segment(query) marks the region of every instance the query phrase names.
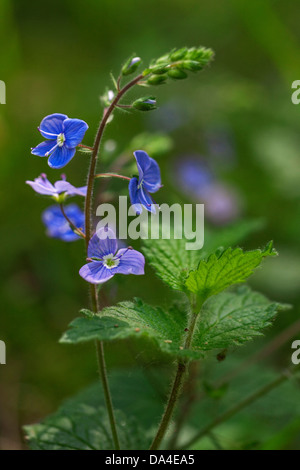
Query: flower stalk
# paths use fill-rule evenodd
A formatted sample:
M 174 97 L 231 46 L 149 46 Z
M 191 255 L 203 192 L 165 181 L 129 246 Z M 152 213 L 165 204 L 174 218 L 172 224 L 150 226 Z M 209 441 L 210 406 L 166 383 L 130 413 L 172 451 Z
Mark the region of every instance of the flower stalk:
M 143 75 L 140 74 L 128 83 L 121 89 L 120 89 L 108 108 L 105 108 L 102 120 L 101 121 L 96 136 L 91 157 L 87 183 L 87 190 L 85 202 L 85 238 L 87 252 L 91 235 L 91 218 L 93 191 L 97 161 L 100 147 L 105 128 L 112 113 L 123 95 L 131 88 L 139 82 Z M 120 450 L 120 445 L 118 435 L 112 400 L 108 382 L 104 349 L 103 342 L 96 341 L 96 346 L 98 361 L 99 373 L 103 388 L 113 439 L 116 450 Z M 91 295 L 94 312 L 97 313 L 98 309 L 98 299 L 96 285 L 91 285 Z
M 187 370 L 188 360 L 180 359 L 177 363 L 177 369 L 167 404 L 162 418 L 157 432 L 149 450 L 156 450 L 159 448 L 162 441 L 167 431 L 183 387 Z M 188 349 L 191 344 L 197 321 L 199 314 L 194 312 L 194 309 L 191 313 L 187 329 L 187 333 L 184 344 L 184 349 Z

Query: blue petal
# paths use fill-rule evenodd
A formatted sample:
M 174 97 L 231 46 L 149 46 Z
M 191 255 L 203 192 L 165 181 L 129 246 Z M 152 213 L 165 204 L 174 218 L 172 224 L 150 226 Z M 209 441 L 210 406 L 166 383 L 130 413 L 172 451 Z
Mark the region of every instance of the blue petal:
M 43 213 L 42 216 L 43 223 L 47 226 L 47 235 L 54 238 L 58 238 L 64 241 L 69 242 L 77 240 L 81 238 L 79 235 L 75 234 L 64 217 L 58 205 L 48 207 Z M 65 211 L 70 220 L 79 228 L 82 228 L 84 225 L 84 215 L 77 205 L 71 204 L 65 207 Z
M 151 193 L 155 192 L 160 189 L 161 185 L 161 178 L 159 166 L 157 162 L 154 159 L 150 158 L 146 152 L 139 150 L 134 152 L 134 155 L 136 159 L 139 172 L 140 182 L 142 181 L 144 187 Z
M 138 215 L 142 213 L 142 207 L 140 203 L 138 185 L 138 181 L 136 177 L 134 177 L 130 180 L 129 185 L 129 193 L 131 204 L 134 208 L 136 212 Z
M 53 153 L 51 155 L 48 160 L 48 164 L 51 168 L 58 169 L 63 167 L 72 159 L 75 154 L 76 150 L 75 148 L 71 149 L 69 149 L 65 146 L 61 146 L 63 147 L 57 147 Z
M 103 258 L 103 256 L 110 254 L 115 254 L 118 248 L 118 245 L 116 237 L 114 233 L 111 229 L 102 227 L 94 234 L 89 243 L 88 250 L 88 257 L 91 258 L 95 257 L 96 258 Z
M 77 146 L 82 140 L 86 131 L 87 131 L 88 127 L 88 126 L 84 121 L 77 119 L 71 119 L 67 118 L 63 123 L 65 139 L 65 145 L 69 148 L 73 148 Z
M 144 190 L 142 186 L 138 191 L 138 194 L 140 202 L 149 212 L 156 213 L 155 204 L 150 195 L 145 191 Z
M 111 271 L 111 270 L 104 267 L 102 262 L 98 262 L 94 261 L 85 265 L 81 268 L 79 272 L 80 276 L 88 282 L 92 283 L 93 284 L 100 284 L 105 282 L 112 278 L 114 274 Z
M 45 117 L 42 121 L 40 125 L 39 130 L 43 136 L 44 137 L 48 139 L 52 139 L 54 138 L 59 134 L 63 132 L 63 121 L 69 117 L 63 114 L 56 113 Z
M 120 249 L 117 254 L 117 257 L 120 257 L 120 261 L 119 265 L 115 268 L 113 270 L 114 273 L 127 274 L 143 275 L 144 273 L 145 259 L 143 255 L 139 252 L 135 250 L 129 249 Z
M 57 144 L 56 140 L 49 140 L 41 143 L 30 151 L 34 155 L 36 155 L 42 157 L 46 156 L 47 153 L 51 152 L 51 151 Z

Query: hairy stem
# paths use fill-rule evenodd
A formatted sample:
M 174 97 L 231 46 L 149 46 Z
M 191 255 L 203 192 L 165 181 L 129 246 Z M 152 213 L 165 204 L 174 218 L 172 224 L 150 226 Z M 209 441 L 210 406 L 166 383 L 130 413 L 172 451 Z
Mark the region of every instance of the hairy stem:
M 104 110 L 103 117 L 99 125 L 95 140 L 91 157 L 87 183 L 87 192 L 85 202 L 85 232 L 86 248 L 88 252 L 88 246 L 91 236 L 91 219 L 92 205 L 93 191 L 97 161 L 101 142 L 107 122 L 114 109 L 123 95 L 141 79 L 142 75 L 139 75 L 120 90 L 108 108 Z M 99 373 L 103 388 L 106 405 L 110 423 L 113 440 L 116 450 L 120 449 L 119 441 L 114 413 L 112 400 L 108 382 L 103 342 L 97 341 L 96 346 L 98 362 Z M 91 290 L 91 298 L 94 312 L 98 312 L 98 298 L 96 286 L 92 285 Z
M 93 191 L 94 182 L 96 165 L 101 142 L 107 122 L 109 118 L 116 106 L 120 100 L 128 90 L 138 83 L 143 76 L 142 74 L 141 74 L 128 83 L 119 91 L 109 107 L 104 110 L 104 114 L 99 126 L 96 136 L 93 148 L 88 176 L 87 187 L 87 191 L 85 203 L 85 224 L 86 242 L 87 248 L 91 235 L 91 214 Z
M 102 341 L 96 340 L 96 347 L 98 363 L 98 368 L 103 388 L 109 418 L 112 434 L 113 439 L 116 450 L 120 450 L 120 446 L 116 424 L 115 415 L 114 413 L 112 400 L 108 382 L 104 349 L 104 345 Z
M 199 362 L 194 361 L 190 363 L 189 370 L 189 376 L 184 386 L 184 401 L 176 419 L 175 428 L 168 445 L 168 449 L 172 450 L 176 448 L 178 438 L 183 425 L 185 421 L 189 415 L 192 407 L 197 397 L 196 389 L 198 372 L 199 372 Z
M 207 426 L 199 432 L 187 442 L 182 447 L 182 449 L 187 449 L 198 441 L 199 439 L 208 434 L 217 426 L 222 423 L 226 421 L 243 409 L 271 391 L 278 386 L 290 378 L 295 372 L 299 371 L 299 367 L 294 367 L 283 371 L 277 378 L 262 387 L 261 388 L 238 403 L 225 412 L 220 415 Z
M 155 437 L 151 445 L 150 450 L 154 450 L 158 449 L 162 441 L 169 426 L 171 420 L 179 397 L 181 393 L 185 378 L 188 361 L 186 360 L 179 360 L 177 364 L 177 369 L 175 377 L 164 413 L 162 419 Z M 189 320 L 189 324 L 187 328 L 187 333 L 184 344 L 184 349 L 188 349 L 191 344 L 198 316 L 198 314 L 192 312 Z

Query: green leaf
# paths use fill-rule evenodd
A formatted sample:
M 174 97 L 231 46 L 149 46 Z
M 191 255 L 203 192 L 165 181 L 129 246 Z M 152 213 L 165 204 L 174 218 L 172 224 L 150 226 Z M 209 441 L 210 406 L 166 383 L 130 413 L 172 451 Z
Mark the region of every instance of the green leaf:
M 198 295 L 203 302 L 209 297 L 217 294 L 221 292 L 232 285 L 244 282 L 253 272 L 256 267 L 258 267 L 263 259 L 268 256 L 273 256 L 277 254 L 273 247 L 272 241 L 262 250 L 256 250 L 245 252 L 240 248 L 229 248 L 220 255 L 214 254 L 210 255 L 208 259 L 200 261 L 197 270 L 190 272 L 185 284 L 189 291 Z
M 139 299 L 135 299 L 135 302 L 122 302 L 112 307 L 108 307 L 92 317 L 89 311 L 84 311 L 88 316 L 76 319 L 71 323 L 70 328 L 63 336 L 59 342 L 73 344 L 95 340 L 106 341 L 112 341 L 130 338 L 147 338 L 153 341 L 161 351 L 175 357 L 185 357 L 191 359 L 198 359 L 203 357 L 208 350 L 225 348 L 243 343 L 260 334 L 262 329 L 268 326 L 279 309 L 287 308 L 287 306 L 271 302 L 262 295 L 252 291 L 244 286 L 235 292 L 228 292 L 217 295 L 206 301 L 201 310 L 192 344 L 190 349 L 183 349 L 186 332 L 187 317 L 185 305 L 177 305 L 170 308 L 169 312 L 159 307 L 154 307 L 146 304 Z
M 243 344 L 254 337 L 262 334 L 260 331 L 269 326 L 276 315 L 278 311 L 291 308 L 287 305 L 271 302 L 264 296 L 260 293 L 254 292 L 247 286 L 239 286 L 235 292 L 224 292 L 211 298 L 206 301 L 201 310 L 198 326 L 193 338 L 192 348 L 196 350 L 206 351 L 214 349 L 221 349 Z
M 44 422 L 38 424 L 30 425 L 24 427 L 25 435 L 29 445 L 32 450 L 114 450 L 113 440 L 112 442 L 110 427 L 106 411 L 101 405 L 94 403 L 94 400 L 90 400 L 90 394 L 81 393 L 78 397 L 72 399 L 67 402 L 54 414 L 46 418 Z M 122 412 L 117 410 L 116 413 L 116 419 L 121 449 L 132 450 L 143 449 L 147 448 L 148 440 L 144 432 L 139 426 L 134 418 L 127 418 Z
M 178 240 L 172 239 L 168 240 L 160 239 L 157 240 L 153 239 L 143 240 L 143 251 L 151 266 L 155 269 L 157 276 L 165 282 L 171 288 L 182 291 L 186 291 L 185 281 L 188 275 L 189 271 L 196 269 L 200 260 L 206 257 L 220 247 L 226 248 L 237 243 L 248 236 L 247 235 L 260 229 L 262 225 L 261 221 L 253 220 L 238 223 L 217 232 L 213 232 L 208 229 L 205 232 L 205 240 L 203 249 L 199 250 L 186 250 L 186 245 L 187 241 L 185 238 Z
M 175 356 L 182 356 L 199 357 L 199 353 L 193 354 L 193 351 L 184 351 L 181 349 L 187 321 L 184 309 L 179 306 L 175 306 L 170 308 L 169 312 L 160 307 L 153 307 L 136 298 L 134 302 L 122 302 L 114 306 L 105 308 L 99 313 L 91 317 L 79 318 L 75 319 L 70 325 L 70 329 L 63 335 L 60 341 L 62 343 L 80 343 L 94 340 L 107 341 L 111 341 L 132 338 L 147 337 L 154 341 L 162 352 Z M 83 313 L 90 315 L 90 311 L 83 311 Z

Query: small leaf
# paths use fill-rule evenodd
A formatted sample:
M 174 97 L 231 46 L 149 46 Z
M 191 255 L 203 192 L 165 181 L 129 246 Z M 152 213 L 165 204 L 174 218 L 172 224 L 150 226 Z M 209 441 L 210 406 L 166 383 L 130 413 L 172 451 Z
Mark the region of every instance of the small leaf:
M 273 256 L 277 254 L 273 249 L 272 241 L 262 250 L 256 250 L 245 252 L 240 248 L 229 248 L 219 256 L 215 254 L 210 255 L 208 259 L 200 261 L 198 268 L 190 273 L 186 281 L 186 286 L 190 292 L 197 294 L 203 302 L 209 297 L 217 294 L 221 292 L 232 285 L 244 282 L 253 272 L 256 267 L 258 267 L 263 259 L 268 256 Z

